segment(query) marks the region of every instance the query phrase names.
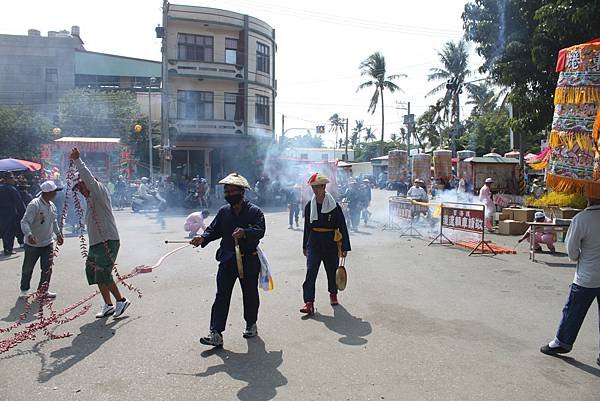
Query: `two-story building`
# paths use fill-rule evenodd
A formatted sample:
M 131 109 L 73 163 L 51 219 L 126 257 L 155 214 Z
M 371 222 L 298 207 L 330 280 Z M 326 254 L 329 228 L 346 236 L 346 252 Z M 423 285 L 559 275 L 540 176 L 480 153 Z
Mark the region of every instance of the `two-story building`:
M 157 36 L 163 38 L 163 104 L 163 126 L 168 125 L 168 130 L 163 130 L 163 170 L 165 174 L 200 175 L 214 183 L 217 178 L 235 170 L 249 175 L 253 162 L 244 153 L 248 148 L 266 146 L 272 142 L 274 133 L 276 85 L 275 74 L 275 30 L 266 23 L 251 16 L 218 9 L 182 5 L 168 4 L 164 11 L 162 27 L 157 28 Z

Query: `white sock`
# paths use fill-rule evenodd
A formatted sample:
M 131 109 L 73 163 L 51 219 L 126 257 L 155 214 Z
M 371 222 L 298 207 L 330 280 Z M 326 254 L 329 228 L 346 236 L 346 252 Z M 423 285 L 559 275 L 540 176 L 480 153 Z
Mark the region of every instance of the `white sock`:
M 550 348 L 556 348 L 561 347 L 560 343 L 555 339 L 554 339 L 548 344 Z

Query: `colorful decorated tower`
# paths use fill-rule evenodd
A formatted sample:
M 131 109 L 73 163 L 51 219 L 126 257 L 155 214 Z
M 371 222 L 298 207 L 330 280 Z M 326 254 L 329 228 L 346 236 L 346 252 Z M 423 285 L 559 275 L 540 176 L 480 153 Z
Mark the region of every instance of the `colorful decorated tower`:
M 571 193 L 582 193 L 596 198 L 600 198 L 600 50 L 600 38 L 590 42 L 560 50 L 556 70 L 560 73 L 554 98 L 555 109 L 549 141 L 549 159 L 546 172 L 547 185 L 557 191 Z

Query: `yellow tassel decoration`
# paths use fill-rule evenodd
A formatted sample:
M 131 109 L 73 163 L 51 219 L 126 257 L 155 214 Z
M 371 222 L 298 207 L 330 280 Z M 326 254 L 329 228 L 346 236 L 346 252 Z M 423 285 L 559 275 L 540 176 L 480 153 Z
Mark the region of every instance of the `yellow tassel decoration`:
M 577 179 L 546 173 L 546 185 L 559 192 L 584 194 L 589 197 L 600 199 L 600 182 L 596 182 L 594 181 Z
M 554 104 L 577 104 L 596 103 L 600 103 L 600 87 L 595 87 L 590 86 L 586 87 L 557 87 L 555 91 L 554 100 Z

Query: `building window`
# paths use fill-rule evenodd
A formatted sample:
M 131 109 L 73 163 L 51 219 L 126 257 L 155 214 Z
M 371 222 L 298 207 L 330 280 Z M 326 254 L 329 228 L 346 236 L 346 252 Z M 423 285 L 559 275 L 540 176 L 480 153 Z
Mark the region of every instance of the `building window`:
M 213 120 L 213 92 L 191 91 L 178 91 L 177 98 L 177 116 L 179 119 L 194 120 Z
M 178 33 L 178 59 L 185 61 L 192 61 L 213 62 L 213 45 L 214 41 L 212 36 L 207 36 L 188 34 Z
M 256 95 L 256 103 L 255 107 L 256 109 L 255 118 L 255 122 L 258 124 L 270 125 L 269 112 L 269 98 L 265 96 Z
M 328 154 L 326 153 L 322 153 L 321 156 L 321 160 L 328 161 Z
M 230 64 L 237 64 L 238 39 L 229 38 L 225 38 L 225 63 Z
M 48 83 L 57 83 L 58 81 L 58 70 L 55 68 L 46 68 L 45 71 L 45 81 Z
M 257 65 L 256 67 L 257 71 L 263 72 L 270 75 L 270 49 L 267 45 L 257 42 L 257 48 L 256 55 Z
M 303 153 L 301 154 L 300 155 L 300 159 L 306 160 L 308 159 L 308 155 L 307 153 Z
M 238 94 L 234 93 L 225 93 L 224 102 L 224 118 L 228 121 L 232 121 L 236 120 L 238 98 Z

